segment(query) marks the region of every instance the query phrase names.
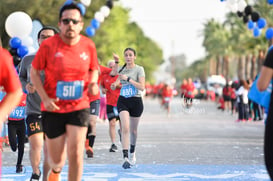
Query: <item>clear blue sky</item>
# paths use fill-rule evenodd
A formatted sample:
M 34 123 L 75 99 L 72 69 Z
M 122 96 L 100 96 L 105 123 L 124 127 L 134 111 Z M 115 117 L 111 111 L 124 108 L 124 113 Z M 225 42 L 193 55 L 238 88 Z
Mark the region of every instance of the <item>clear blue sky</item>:
M 159 45 L 163 50 L 165 60 L 172 55 L 176 55 L 184 53 L 186 55 L 188 64 L 197 59 L 205 56 L 205 52 L 202 46 L 202 39 L 201 34 L 203 27 L 203 23 L 212 18 L 220 22 L 224 21 L 225 14 L 230 11 L 226 7 L 226 3 L 219 0 L 118 0 L 124 7 L 132 8 L 130 14 L 131 20 L 137 22 L 143 30 L 145 34 L 159 44 Z

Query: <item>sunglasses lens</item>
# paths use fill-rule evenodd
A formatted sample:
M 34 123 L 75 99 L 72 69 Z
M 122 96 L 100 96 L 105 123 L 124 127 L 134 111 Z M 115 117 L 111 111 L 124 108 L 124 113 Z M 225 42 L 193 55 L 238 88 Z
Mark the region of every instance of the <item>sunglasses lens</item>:
M 76 20 L 72 20 L 74 19 L 70 20 L 74 23 L 72 24 L 77 24 L 79 22 Z
M 68 24 L 69 24 L 71 20 L 74 25 L 75 25 L 79 23 L 80 21 L 79 20 L 71 19 L 62 19 L 63 24 L 67 25 Z
M 68 19 L 64 19 L 62 20 L 63 24 L 67 25 L 68 23 L 69 25 L 70 20 Z

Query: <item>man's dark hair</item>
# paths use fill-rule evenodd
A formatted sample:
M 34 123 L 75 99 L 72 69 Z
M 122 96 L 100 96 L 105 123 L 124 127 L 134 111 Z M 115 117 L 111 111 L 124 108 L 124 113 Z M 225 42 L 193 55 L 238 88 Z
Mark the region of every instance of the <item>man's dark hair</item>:
M 41 32 L 45 30 L 52 30 L 54 33 L 55 34 L 59 33 L 59 30 L 56 28 L 52 26 L 44 26 L 38 33 L 37 37 L 39 40 Z
M 80 8 L 76 5 L 78 4 L 74 2 L 71 2 L 71 3 L 63 5 L 60 10 L 59 15 L 59 19 L 61 19 L 62 15 L 62 13 L 66 10 L 77 9 L 80 13 L 82 17 L 83 15 Z

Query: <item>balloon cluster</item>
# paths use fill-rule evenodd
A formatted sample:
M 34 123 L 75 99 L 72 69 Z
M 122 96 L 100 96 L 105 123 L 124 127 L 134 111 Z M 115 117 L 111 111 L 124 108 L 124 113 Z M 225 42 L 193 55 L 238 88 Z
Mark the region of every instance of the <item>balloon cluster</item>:
M 95 12 L 94 17 L 90 22 L 90 24 L 86 29 L 85 31 L 87 35 L 91 37 L 95 35 L 96 30 L 99 28 L 101 23 L 103 23 L 104 19 L 108 17 L 110 13 L 110 9 L 112 9 L 113 5 L 113 4 L 112 0 L 108 0 L 105 5 L 101 7 L 99 11 Z
M 11 13 L 7 18 L 5 22 L 5 29 L 7 33 L 11 38 L 9 41 L 10 50 L 9 50 L 11 54 L 13 57 L 14 65 L 17 66 L 20 62 L 23 57 L 29 53 L 35 52 L 35 48 L 31 45 L 33 45 L 33 40 L 31 36 L 29 36 L 32 30 L 33 25 L 32 24 L 32 20 L 29 15 L 24 12 L 20 11 L 16 11 L 16 12 Z
M 237 13 L 238 17 L 241 17 L 244 23 L 247 24 L 248 29 L 253 31 L 252 32 L 254 37 L 258 37 L 261 35 L 262 29 L 266 27 L 267 25 L 266 19 L 261 17 L 259 13 L 253 10 L 253 7 L 245 2 L 245 0 L 220 0 L 221 2 L 226 1 L 227 1 L 227 6 L 232 12 Z M 271 39 L 273 36 L 273 31 L 271 34 L 271 29 L 273 28 L 268 28 L 270 29 L 267 29 L 265 34 L 267 39 Z M 273 0 L 267 0 L 268 4 L 273 4 Z
M 110 9 L 112 9 L 113 5 L 113 1 L 111 0 L 107 0 L 106 4 L 105 5 L 101 7 L 99 11 L 95 12 L 94 17 L 90 22 L 89 26 L 85 29 L 85 33 L 89 36 L 91 37 L 95 35 L 96 31 L 104 21 L 106 17 L 108 17 L 110 13 Z M 77 5 L 81 10 L 82 15 L 84 15 L 86 11 L 86 7 L 87 7 L 91 4 L 91 0 L 80 0 L 80 3 L 77 3 Z M 67 0 L 64 5 L 67 4 L 71 3 L 74 1 L 72 0 Z

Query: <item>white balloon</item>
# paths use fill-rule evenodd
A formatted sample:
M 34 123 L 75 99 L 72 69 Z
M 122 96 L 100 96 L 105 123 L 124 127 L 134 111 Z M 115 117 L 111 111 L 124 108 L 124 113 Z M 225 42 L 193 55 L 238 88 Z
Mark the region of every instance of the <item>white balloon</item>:
M 32 21 L 29 15 L 21 11 L 17 11 L 15 12 L 10 14 L 7 18 L 5 22 L 5 27 L 6 31 L 10 37 L 17 37 L 22 38 L 29 35 L 31 33 L 32 29 Z
M 107 6 L 102 6 L 100 10 L 100 11 L 103 15 L 104 17 L 108 17 L 110 13 L 110 8 Z
M 226 6 L 231 12 L 236 13 L 238 10 L 238 5 L 236 4 L 226 4 Z
M 238 9 L 240 12 L 244 12 L 244 10 L 247 5 L 248 4 L 244 1 L 246 0 L 240 0 L 238 3 Z
M 81 0 L 81 3 L 86 6 L 89 6 L 91 4 L 91 0 Z
M 236 4 L 234 4 L 230 6 L 230 8 L 231 12 L 236 13 L 238 10 L 238 5 Z
M 96 20 L 98 20 L 101 24 L 104 20 L 104 17 L 102 13 L 100 12 L 96 12 L 94 16 Z
M 30 36 L 26 36 L 28 37 L 24 37 L 22 40 L 22 45 L 24 45 L 28 47 L 33 45 L 34 42 L 32 37 Z
M 36 49 L 32 46 L 28 46 L 28 54 L 26 55 L 32 54 L 36 52 Z
M 228 0 L 226 1 L 230 4 L 236 4 L 237 2 L 237 0 Z

